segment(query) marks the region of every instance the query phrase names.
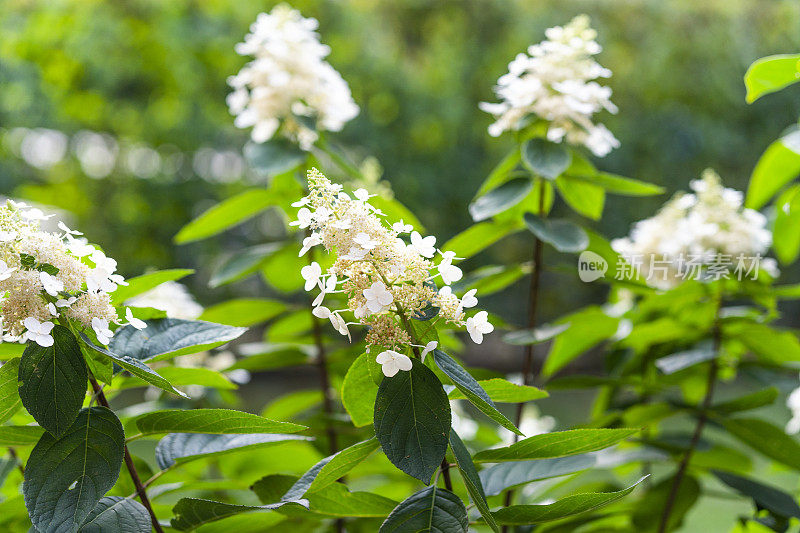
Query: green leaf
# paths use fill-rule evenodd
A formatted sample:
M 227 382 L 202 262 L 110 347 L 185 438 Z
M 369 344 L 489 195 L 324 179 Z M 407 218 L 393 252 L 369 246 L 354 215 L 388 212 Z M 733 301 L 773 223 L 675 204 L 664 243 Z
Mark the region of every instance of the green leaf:
M 656 367 L 664 374 L 669 375 L 701 363 L 714 359 L 717 355 L 710 343 L 703 343 L 696 348 L 679 352 L 659 358 L 655 362 Z
M 247 329 L 209 322 L 167 318 L 146 321 L 147 327 L 139 331 L 131 326 L 125 326 L 117 330 L 108 348 L 111 352 L 143 361 L 156 361 L 181 355 L 198 353 L 212 349 L 237 338 Z
M 79 346 L 70 330 L 60 325 L 55 325 L 51 332 L 55 344 L 46 349 L 33 342 L 29 342 L 22 356 L 19 367 L 19 395 L 24 406 L 38 424 L 57 437 L 72 426 L 81 408 L 86 392 L 88 376 L 87 368 Z
M 498 292 L 510 286 L 524 276 L 530 274 L 531 269 L 529 264 L 515 264 L 506 266 L 502 265 L 489 265 L 478 269 L 469 273 L 461 280 L 451 286 L 454 293 L 461 293 L 471 289 L 476 289 L 478 293 L 484 296 Z
M 776 387 L 769 387 L 759 391 L 745 395 L 735 399 L 715 404 L 712 409 L 718 413 L 723 414 L 730 414 L 758 408 L 770 405 L 776 400 L 779 394 L 779 389 Z
M 0 426 L 0 446 L 25 446 L 35 444 L 44 433 L 44 429 L 38 426 Z
M 175 243 L 182 244 L 207 238 L 220 233 L 258 214 L 268 207 L 274 204 L 274 199 L 270 191 L 262 189 L 250 189 L 225 200 L 207 210 L 197 218 L 183 227 L 174 238 Z
M 775 218 L 773 228 L 773 247 L 776 257 L 785 265 L 793 263 L 800 254 L 800 184 L 789 188 L 780 195 L 776 201 Z
M 565 202 L 574 210 L 578 213 L 595 220 L 600 219 L 603 211 L 605 196 L 605 190 L 600 186 L 580 179 L 563 175 L 556 178 L 556 186 Z
M 409 372 L 403 371 L 390 378 L 384 378 L 379 387 L 375 403 L 374 418 L 375 433 L 387 457 L 396 467 L 410 475 L 427 483 L 444 458 L 447 449 L 451 418 L 449 402 L 440 382 L 434 373 L 418 360 L 412 359 L 413 366 Z
M 174 516 L 171 520 L 172 527 L 180 531 L 191 531 L 204 524 L 242 513 L 261 510 L 274 510 L 293 502 L 279 502 L 260 506 L 236 505 L 216 501 L 191 498 L 181 498 L 172 510 Z
M 79 530 L 79 533 L 151 533 L 152 529 L 151 519 L 147 510 L 143 505 L 133 499 L 116 496 L 106 496 L 101 499 L 91 512 Z
M 738 321 L 723 325 L 723 334 L 727 337 L 733 337 L 740 341 L 750 350 L 757 355 L 771 362 L 780 363 L 800 361 L 800 341 L 794 332 L 776 329 L 767 325 L 744 321 Z
M 153 272 L 127 279 L 128 286 L 119 286 L 112 294 L 112 300 L 115 305 L 119 305 L 128 300 L 134 297 L 147 292 L 164 283 L 171 281 L 176 281 L 194 273 L 193 269 L 172 269 Z
M 293 433 L 309 429 L 305 426 L 286 422 L 270 420 L 254 414 L 226 409 L 195 409 L 187 410 L 174 409 L 157 411 L 138 417 L 135 424 L 142 434 L 177 433 L 234 434 L 275 433 Z
M 792 437 L 788 435 L 780 428 L 766 421 L 754 418 L 732 418 L 719 421 L 728 432 L 755 450 L 767 457 L 797 470 L 800 470 L 800 444 Z
M 574 313 L 559 320 L 559 324 L 569 323 L 569 328 L 556 336 L 542 370 L 542 375 L 549 376 L 561 369 L 573 360 L 594 346 L 614 335 L 618 329 L 619 319 L 608 315 L 601 309 L 593 306 Z
M 520 177 L 511 180 L 488 192 L 471 203 L 469 207 L 469 211 L 474 221 L 478 222 L 487 219 L 512 207 L 524 199 L 531 191 L 533 183 L 529 177 Z
M 207 308 L 199 319 L 220 324 L 226 324 L 232 326 L 252 326 L 269 320 L 286 310 L 286 306 L 283 302 L 262 298 L 240 298 L 227 301 Z
M 196 385 L 223 390 L 235 390 L 237 386 L 221 373 L 210 369 L 201 367 L 185 367 L 167 366 L 159 368 L 159 373 L 169 382 L 175 387 L 192 385 Z
M 389 515 L 380 527 L 379 533 L 430 532 L 467 533 L 469 522 L 465 507 L 458 496 L 447 490 L 439 488 L 434 485 L 421 490 L 400 503 Z
M 575 150 L 571 150 L 572 156 L 572 161 L 569 168 L 565 171 L 565 175 L 591 184 L 598 185 L 609 193 L 630 196 L 647 196 L 660 194 L 665 191 L 662 187 L 646 182 L 613 174 L 598 171 L 585 157 Z
M 504 403 L 520 403 L 538 399 L 545 398 L 549 396 L 547 392 L 532 386 L 514 384 L 502 378 L 493 378 L 488 380 L 482 380 L 477 382 L 493 402 Z M 452 400 L 468 399 L 457 387 L 447 396 Z
M 570 327 L 570 323 L 562 323 L 555 325 L 544 325 L 537 328 L 514 331 L 506 334 L 503 338 L 504 342 L 515 345 L 524 345 L 539 344 L 545 342 L 554 338 L 566 330 Z
M 470 258 L 506 236 L 516 232 L 522 228 L 522 224 L 518 221 L 485 221 L 472 226 L 458 234 L 444 244 L 442 250 L 452 251 L 459 257 Z
M 488 505 L 486 501 L 486 495 L 479 475 L 468 450 L 455 431 L 451 428 L 450 435 L 450 445 L 458 467 L 465 485 L 473 502 L 489 526 L 496 532 L 500 533 L 500 528 L 495 522 Z
M 146 364 L 138 359 L 125 355 L 119 355 L 109 350 L 91 343 L 93 342 L 81 332 L 81 337 L 86 346 L 111 359 L 117 365 L 138 378 L 167 392 L 188 398 L 186 394 L 176 389 L 163 377 L 152 369 Z
M 800 69 L 798 69 L 798 61 L 800 61 L 800 53 L 790 55 L 774 55 L 761 58 L 751 64 L 744 77 L 744 81 L 747 91 L 746 99 L 747 103 L 752 103 L 763 95 L 778 91 L 791 84 L 800 81 Z
M 250 142 L 246 144 L 243 151 L 245 158 L 251 167 L 259 174 L 266 177 L 284 173 L 296 168 L 306 160 L 308 153 L 302 150 L 295 144 L 286 139 L 278 138 L 259 143 Z
M 603 493 L 587 493 L 571 495 L 561 499 L 551 504 L 529 505 L 517 505 L 504 508 L 493 513 L 497 522 L 504 525 L 527 525 L 551 521 L 594 510 L 618 500 L 631 493 L 636 486 L 648 476 L 644 476 L 631 486 L 618 491 Z
M 509 179 L 509 176 L 521 159 L 521 153 L 517 146 L 505 156 L 491 172 L 481 185 L 475 197 L 480 196 L 486 192 L 500 185 Z
M 236 252 L 224 258 L 221 262 L 214 270 L 208 283 L 209 287 L 214 288 L 242 279 L 251 274 L 259 270 L 263 265 L 268 257 L 282 247 L 284 243 L 270 243 L 251 247 Z
M 311 390 L 304 390 L 292 391 L 280 397 L 273 400 L 265 406 L 261 413 L 264 417 L 276 420 L 284 421 L 292 419 L 299 414 L 312 408 L 322 403 L 323 399 L 321 391 L 313 389 Z M 372 416 L 372 409 L 370 405 L 370 410 L 368 419 L 364 426 L 371 422 Z
M 634 530 L 643 533 L 656 533 L 658 525 L 658 520 L 654 520 L 654 510 L 662 511 L 671 493 L 674 480 L 674 476 L 670 476 L 651 487 L 647 491 L 637 503 L 633 510 L 632 517 Z M 679 490 L 675 498 L 673 508 L 665 531 L 674 531 L 679 529 L 687 512 L 692 509 L 700 495 L 700 487 L 696 479 L 688 475 L 682 479 Z
M 307 437 L 294 435 L 274 434 L 250 434 L 220 435 L 188 433 L 171 433 L 160 440 L 156 448 L 156 461 L 160 469 L 166 469 L 178 463 L 182 463 L 210 456 L 234 452 L 242 449 L 282 443 L 288 441 L 311 440 Z
M 571 156 L 568 150 L 562 145 L 553 143 L 541 138 L 534 138 L 527 141 L 522 147 L 522 160 L 526 167 L 538 175 L 550 180 L 554 180 L 564 172 L 570 165 Z
M 791 133 L 773 142 L 765 151 L 757 162 L 750 179 L 745 202 L 746 207 L 753 209 L 760 209 L 784 186 L 800 174 L 800 131 L 796 130 Z
M 351 419 L 352 423 L 357 427 L 363 427 L 373 422 L 375 401 L 378 393 L 378 387 L 372 379 L 369 370 L 371 354 L 365 353 L 357 358 L 350 367 L 345 376 L 342 386 L 342 402 Z
M 589 243 L 589 238 L 585 231 L 578 225 L 566 219 L 543 219 L 531 213 L 525 213 L 524 220 L 527 228 L 542 241 L 552 245 L 557 251 L 568 253 L 576 253 L 585 250 Z
M 507 429 L 519 435 L 523 435 L 516 426 L 501 413 L 497 409 L 489 396 L 482 388 L 476 380 L 451 357 L 439 349 L 435 349 L 432 355 L 437 366 L 450 378 L 461 393 L 474 405 L 482 412 L 496 422 Z
M 638 429 L 624 428 L 613 429 L 599 428 L 597 429 L 579 429 L 548 433 L 533 436 L 506 447 L 485 450 L 477 453 L 474 457 L 475 462 L 502 462 L 570 456 L 598 450 L 609 447 L 638 432 Z
M 743 495 L 752 499 L 759 509 L 766 509 L 776 515 L 787 518 L 800 518 L 800 507 L 792 495 L 777 488 L 760 483 L 752 479 L 720 471 L 711 471 L 719 480 Z
M 308 496 L 309 504 L 309 510 L 314 513 L 332 517 L 385 517 L 398 503 L 381 495 L 360 491 L 350 492 L 343 483 L 334 483 Z
M 0 368 L 0 425 L 9 420 L 20 408 L 22 404 L 18 388 L 18 379 L 20 362 L 20 358 L 14 358 L 3 364 Z
M 34 527 L 41 532 L 76 531 L 107 491 L 113 487 L 118 478 L 123 458 L 124 436 L 122 425 L 113 412 L 104 407 L 92 407 L 81 410 L 78 416 L 59 439 L 46 432 L 32 451 L 25 469 L 23 491 L 27 508 Z
M 15 357 L 20 357 L 24 351 L 25 345 L 14 342 L 0 342 L 0 361 L 6 361 Z
M 304 493 L 312 493 L 317 492 L 335 482 L 367 458 L 373 451 L 379 447 L 378 440 L 374 437 L 368 440 L 357 443 L 335 454 L 324 459 L 320 463 L 325 462 L 318 470 L 310 484 Z

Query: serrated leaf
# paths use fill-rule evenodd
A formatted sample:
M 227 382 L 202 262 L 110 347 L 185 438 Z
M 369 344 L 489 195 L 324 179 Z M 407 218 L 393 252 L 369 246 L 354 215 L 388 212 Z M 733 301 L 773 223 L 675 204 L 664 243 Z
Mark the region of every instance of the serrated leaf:
M 0 446 L 25 446 L 35 444 L 41 437 L 45 433 L 44 429 L 38 426 L 0 426 Z
M 151 533 L 152 529 L 151 519 L 147 510 L 143 505 L 132 499 L 115 496 L 106 496 L 101 499 L 91 512 L 79 530 L 79 533 Z
M 745 444 L 769 458 L 800 471 L 800 443 L 795 439 L 787 434 L 780 428 L 766 421 L 754 418 L 732 418 L 719 421 L 726 430 Z
M 191 531 L 204 524 L 242 513 L 254 511 L 275 510 L 291 502 L 280 502 L 259 506 L 235 505 L 222 502 L 192 498 L 182 498 L 173 508 L 173 517 L 171 521 L 172 527 L 180 531 Z
M 134 297 L 147 292 L 164 283 L 172 281 L 176 281 L 194 273 L 193 269 L 171 269 L 152 272 L 125 280 L 129 285 L 121 285 L 111 294 L 113 304 L 118 305 Z
M 3 364 L 0 368 L 0 425 L 9 420 L 20 408 L 22 404 L 18 388 L 18 379 L 20 362 L 20 358 L 14 358 Z
M 308 156 L 308 153 L 302 150 L 295 144 L 286 139 L 279 138 L 269 140 L 262 143 L 248 142 L 244 148 L 244 156 L 248 163 L 258 174 L 268 177 L 290 171 L 302 164 Z
M 587 493 L 571 495 L 550 504 L 530 505 L 517 505 L 504 508 L 493 513 L 497 523 L 505 525 L 528 525 L 551 521 L 591 511 L 618 500 L 631 493 L 635 487 L 648 476 L 644 476 L 631 486 L 618 491 L 602 493 Z
M 749 478 L 715 470 L 711 472 L 722 482 L 748 498 L 752 499 L 759 509 L 766 509 L 772 513 L 785 518 L 800 518 L 800 509 L 794 496 L 775 487 L 769 486 Z
M 379 529 L 380 533 L 430 532 L 467 533 L 469 522 L 465 508 L 459 497 L 447 490 L 439 488 L 434 485 L 421 490 L 400 503 L 389 515 Z
M 473 462 L 470 453 L 453 428 L 450 432 L 450 445 L 458 467 L 465 485 L 473 502 L 483 518 L 492 529 L 499 533 L 501 529 L 495 522 L 488 505 L 481 479 Z
M 198 409 L 184 410 L 175 409 L 157 411 L 144 415 L 136 419 L 136 426 L 143 435 L 166 433 L 242 434 L 273 433 L 293 433 L 309 429 L 305 426 L 286 422 L 274 421 L 254 414 L 226 409 Z
M 370 358 L 373 357 L 368 353 L 364 353 L 353 362 L 346 374 L 342 386 L 342 402 L 351 419 L 352 423 L 357 427 L 363 427 L 373 422 L 375 401 L 378 393 L 378 387 L 373 380 L 369 371 Z
M 182 228 L 173 239 L 175 243 L 182 244 L 207 238 L 220 233 L 258 214 L 268 207 L 274 204 L 274 199 L 270 191 L 262 189 L 250 189 L 229 198 L 212 207 Z
M 113 487 L 117 480 L 123 460 L 124 436 L 122 425 L 113 412 L 103 406 L 82 409 L 71 426 L 58 439 L 46 432 L 34 448 L 27 463 L 24 476 L 23 492 L 32 523 L 40 533 L 59 533 L 76 531 L 107 491 Z
M 412 370 L 402 371 L 390 378 L 384 378 L 379 387 L 375 403 L 374 416 L 375 433 L 387 457 L 396 467 L 427 484 L 444 458 L 447 449 L 451 418 L 449 402 L 440 382 L 434 373 L 418 360 L 412 359 Z
M 109 345 L 110 351 L 121 356 L 127 356 L 142 361 L 156 361 L 176 356 L 202 352 L 221 345 L 237 338 L 245 332 L 246 328 L 235 327 L 209 322 L 169 318 L 144 321 L 147 325 L 146 329 L 138 330 L 129 325 L 117 330 Z
M 558 251 L 568 253 L 576 253 L 585 250 L 589 243 L 588 236 L 583 228 L 568 220 L 564 219 L 544 219 L 537 216 L 532 213 L 525 213 L 524 220 L 527 227 L 537 238 L 551 245 Z
M 156 448 L 156 461 L 160 469 L 166 469 L 178 463 L 182 463 L 213 455 L 218 455 L 233 452 L 241 449 L 300 440 L 311 440 L 307 437 L 281 434 L 249 434 L 223 435 L 188 433 L 171 433 L 160 440 Z
M 482 221 L 509 209 L 517 204 L 525 198 L 531 191 L 533 184 L 532 180 L 527 177 L 519 177 L 511 180 L 488 192 L 471 203 L 469 207 L 469 211 L 474 221 L 478 222 Z
M 19 381 L 19 395 L 24 406 L 38 424 L 57 437 L 72 426 L 81 408 L 86 392 L 88 377 L 88 371 L 78 343 L 72 333 L 65 326 L 55 325 L 51 332 L 55 344 L 46 348 L 29 341 L 20 361 L 18 377 Z
M 497 409 L 493 402 L 489 396 L 475 379 L 452 358 L 444 352 L 436 348 L 432 354 L 435 362 L 440 369 L 450 378 L 461 393 L 474 405 L 482 412 L 497 423 L 509 430 L 519 435 L 523 435 L 516 426 L 501 413 Z
M 259 270 L 269 256 L 284 245 L 281 243 L 268 243 L 266 244 L 250 247 L 236 252 L 225 257 L 212 273 L 208 283 L 209 287 L 214 288 L 239 280 Z
M 744 79 L 745 86 L 747 90 L 746 101 L 752 103 L 763 95 L 778 91 L 791 84 L 800 81 L 800 70 L 797 65 L 800 60 L 800 54 L 780 54 L 760 58 L 752 63 L 745 74 Z
M 549 180 L 554 180 L 566 170 L 570 165 L 571 156 L 568 150 L 562 145 L 551 142 L 541 138 L 534 138 L 527 141 L 522 147 L 522 162 L 533 172 Z
M 238 298 L 215 305 L 206 309 L 199 319 L 206 321 L 233 326 L 252 326 L 269 320 L 286 310 L 286 305 L 280 301 L 263 298 Z
M 96 352 L 105 356 L 112 360 L 115 364 L 138 378 L 167 392 L 189 398 L 186 394 L 176 389 L 163 377 L 152 369 L 142 361 L 133 357 L 126 355 L 120 355 L 108 349 L 95 345 L 85 334 L 81 333 L 81 338 L 85 345 Z
M 595 429 L 579 429 L 547 433 L 533 436 L 515 443 L 510 446 L 486 450 L 477 453 L 474 457 L 474 462 L 501 462 L 562 457 L 596 451 L 613 445 L 638 432 L 638 429 L 624 428 L 614 429 L 599 428 Z
M 800 130 L 795 130 L 770 144 L 759 159 L 754 168 L 749 183 L 745 203 L 746 207 L 753 209 L 760 209 L 782 188 L 800 174 Z
M 498 403 L 520 403 L 548 397 L 550 395 L 545 391 L 532 386 L 520 385 L 513 383 L 501 378 L 490 378 L 492 379 L 478 381 L 479 386 L 483 389 L 492 401 Z M 447 395 L 452 400 L 468 399 L 459 389 L 456 388 Z

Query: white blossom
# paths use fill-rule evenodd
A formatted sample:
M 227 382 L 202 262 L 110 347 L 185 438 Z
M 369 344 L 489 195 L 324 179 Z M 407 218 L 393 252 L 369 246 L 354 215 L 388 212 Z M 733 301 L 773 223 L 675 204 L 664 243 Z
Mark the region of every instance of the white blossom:
M 227 99 L 230 113 L 236 116 L 235 125 L 240 128 L 252 128 L 251 136 L 254 142 L 260 143 L 271 139 L 280 129 L 282 134 L 297 142 L 307 151 L 317 139 L 317 133 L 304 124 L 308 120 L 313 121 L 317 130 L 338 131 L 360 111 L 354 102 L 348 86 L 341 76 L 324 58 L 330 53 L 330 48 L 320 43 L 315 19 L 302 17 L 301 13 L 282 3 L 268 13 L 260 13 L 243 42 L 236 46 L 237 54 L 255 57 L 235 75 L 228 79 L 229 85 L 234 89 Z
M 458 281 L 462 278 L 462 272 L 460 268 L 452 264 L 450 259 L 443 259 L 437 267 L 444 283 L 448 285 Z
M 322 272 L 320 265 L 315 261 L 301 269 L 301 275 L 305 281 L 305 290 L 308 291 L 319 285 Z
M 475 344 L 481 344 L 484 335 L 490 333 L 494 330 L 494 326 L 488 322 L 488 313 L 485 311 L 480 311 L 473 316 L 468 318 L 466 322 L 466 327 L 469 334 Z
M 435 254 L 436 250 L 435 248 L 436 236 L 428 236 L 423 238 L 417 231 L 413 231 L 410 235 L 410 240 L 411 242 L 409 246 L 417 252 L 420 256 L 427 258 L 432 258 Z
M 40 272 L 40 278 L 43 288 L 49 295 L 54 296 L 58 296 L 60 292 L 64 290 L 64 283 L 56 277 L 51 275 L 46 272 Z
M 509 72 L 499 78 L 495 91 L 501 103 L 481 103 L 480 108 L 496 117 L 497 121 L 489 127 L 490 136 L 498 136 L 505 131 L 522 129 L 535 119 L 547 122 L 547 138 L 554 142 L 566 142 L 575 145 L 584 145 L 597 156 L 605 156 L 620 143 L 605 126 L 593 122 L 593 115 L 603 109 L 615 114 L 618 108 L 610 101 L 611 89 L 592 80 L 610 77 L 612 73 L 591 58 L 602 50 L 596 39 L 596 31 L 591 29 L 588 15 L 579 15 L 566 26 L 549 28 L 545 33 L 547 39 L 528 48 L 527 54 L 521 52 L 509 65 Z
M 380 313 L 386 310 L 393 301 L 393 297 L 382 281 L 375 281 L 370 287 L 362 291 L 363 295 L 366 300 L 366 307 L 373 313 Z
M 105 319 L 93 317 L 91 322 L 91 326 L 95 333 L 98 341 L 99 342 L 104 345 L 108 345 L 114 333 L 109 329 L 109 322 Z
M 48 321 L 42 322 L 33 317 L 26 317 L 23 322 L 26 330 L 24 337 L 25 338 L 34 342 L 43 347 L 51 347 L 54 343 L 54 339 L 50 334 L 54 326 L 52 322 Z
M 147 327 L 146 323 L 140 319 L 136 318 L 133 314 L 131 308 L 126 308 L 126 321 L 133 327 L 138 330 L 141 330 Z
M 438 341 L 430 341 L 424 346 L 422 351 L 420 355 L 421 360 L 424 362 L 426 355 L 431 352 L 435 350 L 438 346 Z
M 406 224 L 402 219 L 398 222 L 395 222 L 392 226 L 393 231 L 399 234 L 409 233 L 413 230 L 413 226 L 410 224 Z
M 383 374 L 387 377 L 394 377 L 400 370 L 409 371 L 412 369 L 412 362 L 409 357 L 393 350 L 387 350 L 380 353 L 376 356 L 376 362 L 380 364 Z

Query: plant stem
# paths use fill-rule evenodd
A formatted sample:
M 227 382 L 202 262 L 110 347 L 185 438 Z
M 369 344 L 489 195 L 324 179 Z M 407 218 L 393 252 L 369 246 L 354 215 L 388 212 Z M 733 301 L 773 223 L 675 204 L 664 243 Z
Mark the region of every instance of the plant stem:
M 16 452 L 15 448 L 9 446 L 8 450 L 11 457 L 15 462 L 21 474 L 24 476 L 25 470 L 24 466 L 20 460 Z
M 442 476 L 444 480 L 445 486 L 446 489 L 451 491 L 453 490 L 452 483 L 449 470 L 450 466 L 446 458 L 442 460 L 441 469 Z
M 158 533 L 163 533 L 163 529 L 157 519 L 133 461 L 132 457 L 126 445 L 124 447 L 124 457 L 125 463 L 135 487 L 140 500 L 149 513 L 154 530 Z M 90 381 L 99 403 L 104 407 L 109 408 L 109 404 L 104 394 L 102 389 L 93 376 L 90 376 Z
M 528 298 L 529 304 L 526 328 L 531 329 L 536 327 L 539 299 L 543 243 L 539 238 L 535 237 L 534 241 L 532 270 Z M 525 348 L 523 367 L 523 385 L 530 385 L 533 380 L 533 370 L 534 344 L 528 344 Z M 539 191 L 539 204 L 538 215 L 544 218 L 544 202 L 545 190 L 544 183 L 541 179 L 538 183 Z M 519 403 L 516 408 L 515 423 L 516 428 L 520 426 L 522 419 L 525 403 Z M 514 491 L 510 489 L 506 494 L 504 503 L 507 508 L 512 503 Z M 512 441 L 517 443 L 519 436 L 514 432 Z M 509 526 L 503 526 L 502 531 L 506 533 Z
M 669 520 L 677 498 L 682 480 L 684 478 L 693 453 L 699 442 L 705 425 L 708 419 L 708 411 L 712 402 L 714 389 L 719 369 L 716 357 L 719 353 L 721 341 L 721 333 L 719 325 L 719 303 L 713 329 L 713 350 L 715 354 L 715 358 L 711 360 L 708 375 L 705 395 L 703 400 L 695 429 L 688 448 L 679 465 L 663 510 L 659 526 L 658 533 L 666 533 L 669 524 Z

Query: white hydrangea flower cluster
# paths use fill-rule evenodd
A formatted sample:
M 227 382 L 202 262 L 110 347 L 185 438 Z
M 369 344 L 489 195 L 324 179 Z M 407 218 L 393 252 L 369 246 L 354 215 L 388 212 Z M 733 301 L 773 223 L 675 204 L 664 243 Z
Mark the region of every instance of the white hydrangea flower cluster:
M 34 342 L 44 347 L 52 346 L 54 341 L 51 332 L 56 322 L 65 319 L 71 319 L 94 331 L 99 342 L 107 345 L 113 335 L 108 325 L 120 322 L 109 295 L 120 285 L 126 285 L 124 278 L 116 273 L 117 262 L 80 237 L 81 233 L 70 229 L 60 221 L 58 227 L 64 233 L 50 233 L 39 229 L 39 222 L 55 215 L 45 215 L 40 209 L 9 200 L 5 206 L 0 207 L 0 308 L 2 312 L 2 333 L 4 342 Z M 134 318 L 128 308 L 127 321 L 138 328 L 144 327 L 144 323 Z
M 235 125 L 240 128 L 254 127 L 251 133 L 252 140 L 258 143 L 268 141 L 283 124 L 283 133 L 308 150 L 317 138 L 317 134 L 296 117 L 308 117 L 315 122 L 318 129 L 337 132 L 360 111 L 353 100 L 348 85 L 341 76 L 325 59 L 331 48 L 320 43 L 317 32 L 318 22 L 315 18 L 304 18 L 300 12 L 282 3 L 268 13 L 260 13 L 243 42 L 236 46 L 237 54 L 256 57 L 227 81 L 234 90 L 227 98 L 230 113 L 236 116 Z
M 481 102 L 480 109 L 493 115 L 498 119 L 489 128 L 490 135 L 497 136 L 508 130 L 519 130 L 525 127 L 531 119 L 537 118 L 548 122 L 547 137 L 550 141 L 584 145 L 596 155 L 602 157 L 618 146 L 619 142 L 605 126 L 592 121 L 593 115 L 603 109 L 616 114 L 617 108 L 610 100 L 612 90 L 592 80 L 611 77 L 611 71 L 598 64 L 592 57 L 602 50 L 596 40 L 596 31 L 591 28 L 589 16 L 579 15 L 564 27 L 556 26 L 545 31 L 547 39 L 528 48 L 528 54 L 520 53 L 509 64 L 509 72 L 499 78 L 495 91 L 501 103 Z
M 772 240 L 766 217 L 757 211 L 743 207 L 743 194 L 739 191 L 724 187 L 719 176 L 712 169 L 706 169 L 699 180 L 694 180 L 689 184 L 694 193 L 678 193 L 662 207 L 654 217 L 637 222 L 628 237 L 612 240 L 612 247 L 630 263 L 640 266 L 642 275 L 653 285 L 667 289 L 680 283 L 695 268 L 707 268 L 726 257 L 735 267 L 742 260 L 744 269 L 759 268 L 774 277 L 778 274 L 777 264 L 773 258 L 762 257 L 770 247 Z
M 353 198 L 343 192 L 341 185 L 332 183 L 315 168 L 308 173 L 309 195 L 291 205 L 299 208 L 298 219 L 289 224 L 309 232 L 300 251 L 301 256 L 320 244 L 337 254 L 336 262 L 324 273 L 316 261 L 301 270 L 306 292 L 319 289 L 320 293 L 313 302 L 315 316 L 329 320 L 338 332 L 349 337 L 349 324 L 362 324 L 370 328 L 365 338 L 368 345 L 383 348 L 376 358 L 386 376 L 411 369 L 411 360 L 403 353 L 413 349 L 423 357 L 438 346 L 435 341 L 422 345 L 412 336 L 411 319 L 435 308 L 439 311 L 432 320 L 441 320 L 459 327 L 465 326 L 473 341 L 480 344 L 484 335 L 494 330 L 485 310 L 467 318 L 465 311 L 477 305 L 476 290 L 470 290 L 460 298 L 453 293 L 450 284 L 462 278 L 462 271 L 453 264 L 455 253 L 437 250 L 434 236 L 424 237 L 401 220 L 388 227 L 381 217 L 386 216 L 369 203 L 370 196 L 364 188 L 353 191 Z M 323 305 L 325 295 L 342 292 L 348 300 L 346 309 L 331 309 Z M 342 313 L 352 314 L 356 322 L 347 322 Z M 437 290 L 437 277 L 444 285 Z

